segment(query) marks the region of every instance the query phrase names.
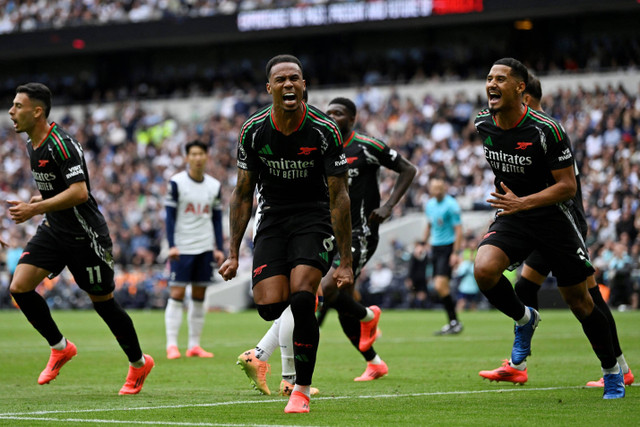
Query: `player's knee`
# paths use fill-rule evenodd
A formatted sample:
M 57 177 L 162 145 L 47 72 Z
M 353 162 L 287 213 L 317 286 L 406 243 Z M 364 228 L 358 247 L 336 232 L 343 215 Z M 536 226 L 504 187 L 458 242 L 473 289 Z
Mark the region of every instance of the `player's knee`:
M 290 303 L 287 301 L 275 303 L 267 304 L 257 304 L 257 310 L 260 315 L 264 320 L 271 321 L 278 319 L 282 313 L 286 308 L 289 304 Z
M 496 271 L 484 265 L 480 265 L 476 264 L 474 268 L 474 277 L 480 289 L 487 289 L 493 286 L 499 281 L 501 273 L 496 275 Z

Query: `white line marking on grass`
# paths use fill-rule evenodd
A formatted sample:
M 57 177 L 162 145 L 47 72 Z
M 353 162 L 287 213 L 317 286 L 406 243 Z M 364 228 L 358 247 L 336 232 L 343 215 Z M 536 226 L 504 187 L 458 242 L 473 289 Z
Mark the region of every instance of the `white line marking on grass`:
M 253 424 L 190 422 L 146 421 L 99 419 L 39 417 L 34 415 L 110 412 L 119 412 L 166 409 L 178 409 L 200 407 L 213 407 L 234 405 L 280 403 L 284 402 L 286 398 L 276 399 L 249 400 L 195 404 L 166 405 L 142 407 L 110 408 L 75 410 L 36 411 L 23 413 L 8 413 L 0 414 L 0 420 L 31 421 L 49 421 L 57 423 L 61 422 L 146 425 L 184 426 L 223 427 L 246 427 L 250 426 L 267 427 L 285 427 L 277 424 Z M 390 398 L 397 398 L 452 395 L 465 395 L 495 393 L 507 393 L 533 391 L 545 391 L 579 389 L 586 389 L 590 387 L 580 386 L 565 386 L 563 387 L 549 387 L 533 388 L 515 387 L 507 389 L 490 389 L 478 390 L 431 392 L 398 394 L 386 394 L 370 395 L 323 397 L 315 397 L 314 400 L 332 400 Z
M 138 407 L 81 409 L 73 410 L 53 410 L 37 411 L 17 413 L 0 413 L 0 419 L 25 419 L 38 415 L 94 413 L 103 412 L 120 412 L 150 410 L 175 409 L 211 407 L 235 405 L 281 403 L 287 400 L 284 397 L 277 399 L 248 400 L 192 404 L 166 405 Z M 370 395 L 323 397 L 314 397 L 313 401 L 328 400 L 363 399 L 384 398 L 399 398 L 429 396 L 460 395 L 482 394 L 489 393 L 507 393 L 533 391 L 544 391 L 577 389 L 588 388 L 583 386 L 546 387 L 540 388 L 514 387 L 507 389 L 493 389 L 458 391 L 449 391 L 414 393 L 398 394 L 384 394 Z M 191 424 L 171 423 L 163 421 L 156 424 L 175 425 L 204 425 L 208 426 L 229 425 L 237 425 L 235 424 L 201 424 L 195 423 Z M 117 420 L 113 421 L 109 420 L 104 421 L 109 422 L 119 423 L 122 421 Z M 154 422 L 138 422 L 136 423 L 155 423 Z M 60 422 L 61 419 L 54 419 Z M 136 421 L 128 421 L 133 423 Z
M 0 419 L 30 421 L 41 421 L 64 422 L 91 423 L 124 424 L 131 425 L 131 424 L 150 425 L 185 426 L 225 427 L 247 427 L 251 426 L 260 427 L 290 427 L 290 425 L 257 424 L 217 423 L 174 422 L 160 421 L 136 421 L 114 420 L 97 419 L 55 418 L 33 417 L 6 417 L 0 416 Z

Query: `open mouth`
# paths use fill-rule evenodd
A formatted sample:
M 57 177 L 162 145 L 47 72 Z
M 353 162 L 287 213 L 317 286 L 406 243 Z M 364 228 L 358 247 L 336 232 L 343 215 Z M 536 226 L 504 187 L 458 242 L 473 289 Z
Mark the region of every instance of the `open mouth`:
M 498 102 L 501 98 L 501 94 L 498 92 L 491 91 L 489 92 L 488 93 L 488 100 L 490 104 L 494 104 Z
M 296 97 L 295 93 L 285 93 L 283 96 L 283 100 L 286 102 L 292 102 L 296 101 Z

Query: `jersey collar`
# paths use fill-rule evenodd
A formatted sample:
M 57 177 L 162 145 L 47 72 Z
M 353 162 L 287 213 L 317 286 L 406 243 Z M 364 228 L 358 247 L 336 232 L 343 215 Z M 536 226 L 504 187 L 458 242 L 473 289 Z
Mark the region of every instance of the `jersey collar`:
M 343 143 L 343 147 L 346 147 L 350 145 L 353 140 L 355 136 L 355 132 L 353 129 L 347 138 L 345 139 Z
M 530 109 L 525 103 L 525 110 L 523 114 L 516 124 L 511 128 L 515 128 L 519 126 L 523 123 L 523 122 L 525 118 L 529 113 Z M 502 129 L 502 128 L 498 123 L 496 120 L 495 116 L 492 115 L 492 118 L 493 122 L 497 127 Z
M 49 130 L 46 135 L 38 145 L 33 148 L 36 149 L 43 145 L 43 144 L 50 136 L 54 128 L 57 126 L 55 122 L 52 122 L 50 126 Z
M 303 100 L 302 104 L 303 108 L 303 114 L 301 119 L 294 132 L 298 131 L 302 126 L 306 119 L 308 110 L 307 105 Z M 270 120 L 272 127 L 276 130 L 280 132 L 282 132 L 280 128 L 278 126 L 275 120 L 275 118 L 273 114 L 273 106 L 271 106 L 270 113 Z

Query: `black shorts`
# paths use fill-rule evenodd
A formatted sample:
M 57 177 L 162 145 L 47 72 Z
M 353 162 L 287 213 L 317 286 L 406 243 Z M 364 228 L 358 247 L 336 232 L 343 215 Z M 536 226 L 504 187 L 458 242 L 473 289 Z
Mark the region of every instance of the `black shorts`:
M 432 254 L 431 254 L 433 266 L 433 276 L 445 276 L 450 279 L 452 276 L 452 268 L 450 264 L 450 258 L 453 251 L 453 244 L 448 245 L 436 246 L 432 246 Z
M 109 236 L 100 236 L 93 241 L 89 237 L 81 238 L 71 243 L 65 241 L 51 232 L 47 226 L 41 224 L 38 228 L 36 233 L 27 244 L 18 264 L 29 264 L 51 272 L 50 277 L 55 277 L 67 266 L 79 287 L 91 295 L 107 295 L 115 289 L 112 253 L 112 243 Z
M 351 249 L 353 261 L 353 266 L 354 280 L 357 279 L 366 263 L 370 260 L 378 245 L 380 236 L 371 234 L 367 235 L 361 232 L 353 231 L 352 234 L 352 242 Z M 338 267 L 340 263 L 340 258 L 337 252 L 333 262 L 333 267 Z
M 547 277 L 551 271 L 551 268 L 539 250 L 534 250 L 526 259 L 524 263 L 541 275 Z M 572 209 L 572 213 L 573 219 L 579 230 L 583 240 L 586 240 L 588 230 L 588 226 L 582 214 L 577 211 L 577 209 Z
M 589 276 L 594 273 L 581 232 L 572 215 L 566 210 L 555 212 L 543 217 L 527 218 L 512 216 L 505 216 L 497 217 L 478 246 L 490 244 L 503 250 L 513 265 L 520 263 L 528 257 L 536 249 L 545 263 L 556 278 L 559 286 L 571 286 L 582 282 Z
M 260 219 L 254 240 L 254 249 L 252 283 L 254 287 L 261 280 L 278 275 L 284 275 L 288 277 L 292 269 L 298 265 L 308 265 L 321 270 L 323 276 L 327 273 L 336 250 L 332 227 L 329 212 L 319 209 L 311 210 L 300 212 L 293 215 L 275 214 L 263 215 Z

